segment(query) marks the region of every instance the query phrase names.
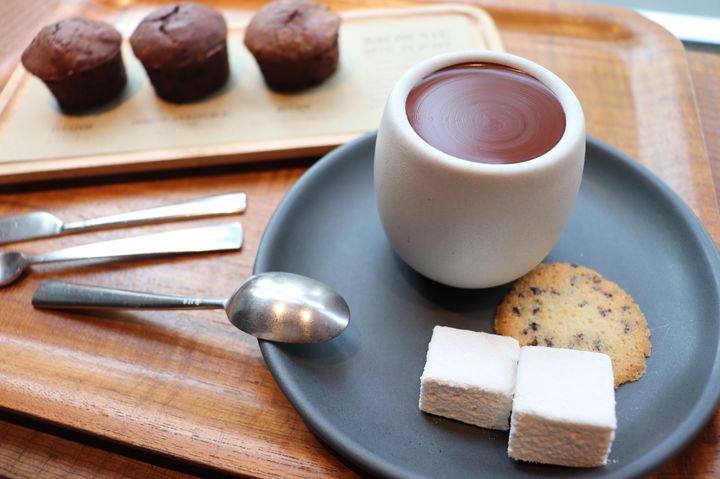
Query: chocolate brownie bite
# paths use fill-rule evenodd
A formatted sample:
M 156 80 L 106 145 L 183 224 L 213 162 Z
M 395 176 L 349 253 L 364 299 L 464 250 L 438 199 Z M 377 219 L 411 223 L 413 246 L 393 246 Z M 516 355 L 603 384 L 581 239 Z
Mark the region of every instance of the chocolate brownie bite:
M 246 45 L 255 58 L 268 86 L 277 90 L 294 90 L 320 84 L 336 71 L 339 59 L 338 32 L 341 21 L 339 16 L 329 10 L 327 6 L 307 0 L 279 0 L 266 5 L 255 14 L 247 28 L 244 40 Z
M 26 70 L 43 81 L 57 100 L 62 109 L 68 111 L 81 110 L 101 105 L 117 97 L 126 85 L 127 79 L 121 53 L 122 35 L 112 26 L 104 22 L 76 17 L 72 17 L 57 22 L 42 28 L 22 54 L 21 60 Z
M 176 103 L 190 102 L 206 96 L 223 86 L 227 81 L 229 74 L 227 46 L 227 25 L 222 15 L 217 11 L 209 7 L 193 3 L 178 3 L 163 7 L 152 12 L 144 18 L 132 34 L 130 41 L 134 53 L 143 65 L 158 96 L 165 100 Z

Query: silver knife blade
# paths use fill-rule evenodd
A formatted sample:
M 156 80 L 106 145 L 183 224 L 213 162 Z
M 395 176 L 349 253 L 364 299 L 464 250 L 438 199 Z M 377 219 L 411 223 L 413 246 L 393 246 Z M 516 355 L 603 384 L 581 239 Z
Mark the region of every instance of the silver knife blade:
M 5 217 L 0 219 L 0 244 L 8 243 L 25 240 L 41 238 L 59 234 L 63 227 L 63 223 L 59 218 L 49 213 L 43 211 Z
M 68 234 L 91 230 L 172 221 L 188 220 L 205 217 L 243 213 L 247 207 L 247 195 L 243 192 L 236 192 L 193 199 L 178 203 L 67 223 L 47 212 L 36 212 L 8 217 L 0 218 L 0 244 L 41 238 L 63 234 Z

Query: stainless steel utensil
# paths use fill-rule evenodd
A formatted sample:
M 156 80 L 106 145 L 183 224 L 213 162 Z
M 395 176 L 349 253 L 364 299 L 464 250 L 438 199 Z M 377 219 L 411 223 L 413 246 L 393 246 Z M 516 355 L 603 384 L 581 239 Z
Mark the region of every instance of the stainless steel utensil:
M 163 295 L 75 284 L 61 281 L 51 281 L 43 283 L 34 294 L 32 302 L 36 308 L 67 309 L 224 309 L 231 323 L 241 330 L 256 337 L 273 341 L 291 343 L 311 343 L 325 341 L 337 336 L 347 327 L 350 317 L 349 307 L 340 295 L 325 284 L 310 278 L 290 273 L 272 272 L 252 276 L 241 285 L 229 299 L 212 299 Z
M 124 259 L 173 255 L 184 253 L 193 253 L 240 249 L 243 242 L 243 232 L 241 224 L 236 222 L 222 225 L 178 230 L 94 243 L 58 250 L 54 252 L 27 257 L 18 252 L 0 252 L 0 286 L 8 285 L 17 279 L 27 267 L 34 264 L 99 259 L 124 258 Z
M 184 220 L 219 215 L 226 215 L 245 212 L 247 205 L 247 198 L 245 193 L 240 192 L 207 197 L 165 206 L 146 209 L 81 221 L 66 223 L 50 213 L 43 211 L 0 218 L 0 244 L 99 229 L 171 221 Z

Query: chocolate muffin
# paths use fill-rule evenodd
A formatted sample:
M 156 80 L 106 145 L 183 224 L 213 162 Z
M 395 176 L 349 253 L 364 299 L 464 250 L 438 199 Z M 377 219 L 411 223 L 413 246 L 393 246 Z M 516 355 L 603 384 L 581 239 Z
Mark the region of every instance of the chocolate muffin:
M 45 26 L 36 36 L 22 54 L 22 63 L 27 70 L 45 83 L 57 100 L 63 110 L 80 110 L 100 105 L 118 96 L 125 86 L 127 79 L 121 55 L 121 35 L 115 28 L 104 22 L 74 17 Z
M 340 17 L 329 10 L 325 5 L 306 0 L 279 0 L 266 5 L 256 13 L 249 24 L 245 33 L 245 44 L 254 56 L 268 85 L 275 90 L 292 90 L 319 84 L 335 72 L 339 59 L 338 36 Z
M 158 96 L 170 102 L 179 103 L 194 101 L 207 95 L 220 88 L 226 82 L 229 75 L 229 68 L 227 50 L 227 25 L 221 14 L 210 7 L 192 3 L 179 3 L 166 6 L 154 11 L 144 18 L 132 34 L 130 41 L 133 51 L 143 65 Z

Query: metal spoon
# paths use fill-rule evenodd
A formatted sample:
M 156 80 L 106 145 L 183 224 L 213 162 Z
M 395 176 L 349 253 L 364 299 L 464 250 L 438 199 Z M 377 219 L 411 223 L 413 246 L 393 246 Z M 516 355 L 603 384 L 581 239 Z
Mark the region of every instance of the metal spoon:
M 212 299 L 164 295 L 76 284 L 60 281 L 51 281 L 41 284 L 33 296 L 32 303 L 36 308 L 65 309 L 224 309 L 231 323 L 244 332 L 259 338 L 277 342 L 294 343 L 312 343 L 326 341 L 340 334 L 348 325 L 350 314 L 348 305 L 340 295 L 322 282 L 300 275 L 282 272 L 271 272 L 251 276 L 227 299 Z
M 240 249 L 243 242 L 243 231 L 240 223 L 230 223 L 217 226 L 184 229 L 88 244 L 59 250 L 49 253 L 27 257 L 19 252 L 0 252 L 0 286 L 6 286 L 14 281 L 32 264 L 100 259 L 152 257 L 179 254 Z

